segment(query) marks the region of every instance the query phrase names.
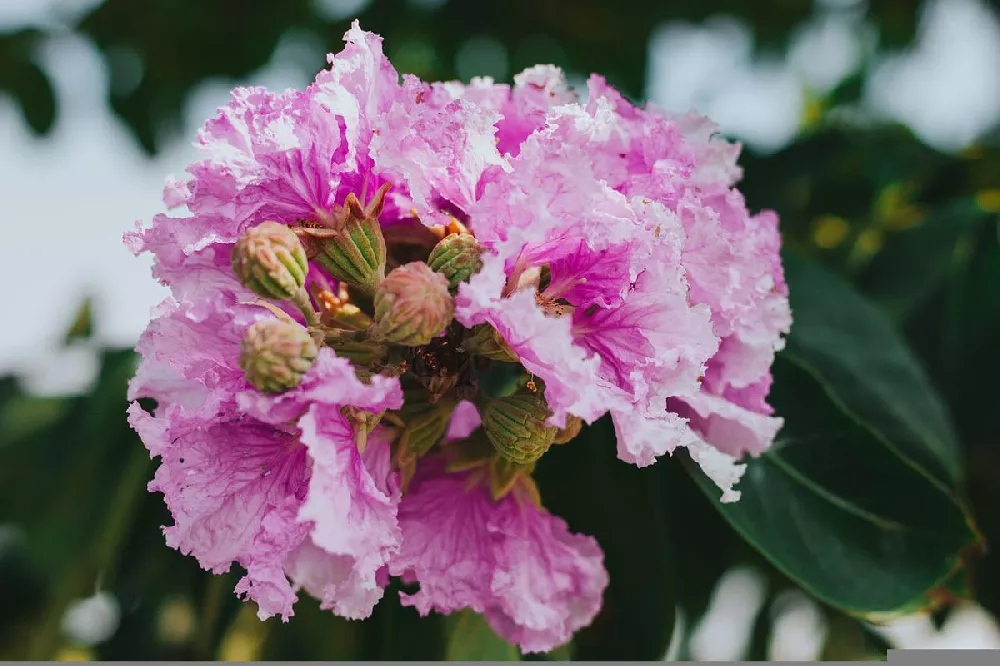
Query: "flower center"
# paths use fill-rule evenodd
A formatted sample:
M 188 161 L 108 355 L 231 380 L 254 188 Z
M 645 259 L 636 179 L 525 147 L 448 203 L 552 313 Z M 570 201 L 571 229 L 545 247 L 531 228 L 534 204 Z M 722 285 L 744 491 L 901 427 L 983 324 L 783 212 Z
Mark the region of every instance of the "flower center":
M 446 456 L 455 471 L 470 470 L 470 484 L 487 483 L 495 499 L 512 492 L 529 499 L 538 498 L 530 476 L 535 462 L 559 438 L 557 430 L 546 424 L 549 412 L 542 383 L 525 371 L 514 352 L 492 326 L 481 324 L 469 329 L 454 320 L 454 293 L 481 268 L 481 248 L 471 231 L 454 215 L 447 224 L 428 228 L 415 219 L 401 221 L 383 230 L 379 218 L 388 186 L 381 187 L 366 206 L 352 193 L 341 208 L 292 225 L 269 221 L 249 231 L 233 249 L 233 268 L 242 283 L 267 300 L 282 301 L 302 312 L 306 327 L 293 320 L 283 308 L 262 301 L 278 317 L 248 332 L 242 364 L 252 385 L 272 393 L 292 390 L 303 380 L 317 358 L 317 348 L 326 347 L 352 363 L 362 381 L 377 374 L 400 378 L 405 400 L 400 410 L 375 414 L 347 406 L 342 412 L 353 424 L 359 449 L 364 450 L 370 433 L 380 425 L 393 433 L 392 462 L 401 473 L 404 492 L 421 458 L 434 451 Z M 448 441 L 447 434 L 458 403 L 471 400 L 482 417 L 482 425 L 464 440 Z M 572 305 L 541 293 L 538 301 L 551 317 L 571 314 Z M 545 277 L 544 269 L 531 269 L 520 276 L 522 285 L 537 287 Z

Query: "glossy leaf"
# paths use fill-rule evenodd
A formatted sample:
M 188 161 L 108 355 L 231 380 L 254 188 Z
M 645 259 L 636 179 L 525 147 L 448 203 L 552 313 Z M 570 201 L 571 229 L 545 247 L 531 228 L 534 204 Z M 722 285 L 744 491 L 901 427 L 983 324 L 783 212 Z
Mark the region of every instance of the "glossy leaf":
M 784 259 L 794 321 L 784 355 L 809 372 L 838 407 L 870 428 L 884 445 L 950 488 L 958 483 L 961 451 L 946 408 L 915 357 L 885 315 L 841 278 L 814 262 L 792 253 L 786 253 Z
M 923 303 L 947 278 L 950 272 L 961 263 L 971 250 L 970 245 L 980 222 L 986 217 L 972 199 L 963 198 L 935 209 L 916 228 L 894 234 L 867 270 L 863 280 L 867 293 L 895 317 L 901 318 Z
M 771 401 L 787 422 L 775 445 L 759 459 L 751 460 L 740 486 L 742 497 L 738 503 L 716 505 L 726 519 L 754 546 L 789 577 L 823 601 L 853 613 L 873 618 L 915 610 L 929 605 L 935 589 L 964 564 L 966 554 L 978 546 L 978 537 L 962 507 L 946 488 L 896 454 L 878 436 L 837 409 L 808 371 L 790 358 L 779 358 L 775 365 L 775 383 Z M 713 503 L 717 495 L 713 485 L 697 469 L 692 472 Z

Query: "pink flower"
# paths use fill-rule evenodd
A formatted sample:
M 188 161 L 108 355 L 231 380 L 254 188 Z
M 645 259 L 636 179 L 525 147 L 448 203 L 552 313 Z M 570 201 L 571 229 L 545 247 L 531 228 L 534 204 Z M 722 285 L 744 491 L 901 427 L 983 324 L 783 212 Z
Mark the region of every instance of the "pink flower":
M 235 592 L 258 603 L 260 617 L 290 617 L 300 589 L 340 616 L 364 619 L 378 602 L 390 575 L 419 586 L 402 599 L 422 613 L 470 608 L 483 614 L 495 631 L 528 652 L 552 650 L 594 619 L 609 581 L 599 546 L 541 508 L 529 461 L 576 434 L 580 420 L 613 419 L 619 458 L 642 467 L 683 446 L 731 502 L 743 467 L 737 459 L 766 450 L 781 424 L 766 402 L 772 360 L 790 323 L 775 215 L 750 215 L 736 189 L 738 147 L 715 138 L 712 124 L 694 115 L 676 118 L 630 104 L 596 76 L 589 81 L 589 101 L 581 104 L 557 68 L 538 66 L 517 75 L 511 87 L 480 78 L 467 85 L 401 78 L 382 53 L 382 40 L 353 24 L 344 48 L 303 92 L 240 88 L 198 134 L 199 159 L 182 179 L 168 178 L 163 198 L 170 211 L 124 235 L 129 249 L 154 255 L 154 276 L 171 289 L 137 346 L 142 361 L 130 388 L 129 420 L 160 464 L 150 489 L 162 493 L 174 520 L 165 530 L 166 542 L 218 574 L 236 564 L 246 571 Z M 387 288 L 399 266 L 440 285 L 434 294 L 438 315 L 427 335 L 388 335 L 373 322 L 387 321 L 404 334 L 430 303 L 420 288 L 401 298 Z M 508 386 L 494 394 L 485 390 L 494 378 Z M 143 397 L 157 401 L 152 414 L 138 406 Z M 513 391 L 532 394 L 493 403 Z
M 403 399 L 397 382 L 379 376 L 370 386 L 358 381 L 350 364 L 325 350 L 301 386 L 276 398 L 265 398 L 244 384 L 233 394 L 235 400 L 217 408 L 210 416 L 189 410 L 183 403 L 166 402 L 151 416 L 133 402 L 129 420 L 161 464 L 149 489 L 162 492 L 176 524 L 165 529 L 168 545 L 198 558 L 204 568 L 221 574 L 235 562 L 247 570 L 236 591 L 257 601 L 262 619 L 274 614 L 291 617 L 295 594 L 289 578 L 320 598 L 324 605 L 352 619 L 367 617 L 382 593 L 375 576 L 398 547 L 400 535 L 395 513 L 400 496 L 395 474 L 389 467 L 389 439 L 385 431 L 377 428 L 369 437 L 363 452 L 359 451 L 354 426 L 339 410 L 342 405 L 374 410 L 397 408 Z M 201 370 L 193 370 L 186 381 L 191 387 L 201 384 Z M 202 343 L 214 337 L 206 329 Z M 219 375 L 234 375 L 233 369 L 224 369 Z M 176 377 L 168 388 L 176 389 Z

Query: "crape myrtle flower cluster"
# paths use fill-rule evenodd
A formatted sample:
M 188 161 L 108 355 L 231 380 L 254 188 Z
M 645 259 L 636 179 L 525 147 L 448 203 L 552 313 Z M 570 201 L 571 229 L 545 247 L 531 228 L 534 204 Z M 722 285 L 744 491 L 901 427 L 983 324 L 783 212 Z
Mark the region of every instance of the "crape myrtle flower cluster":
M 383 55 L 381 38 L 352 25 L 343 48 L 305 91 L 240 88 L 197 137 L 203 159 L 189 167 L 186 180 L 168 179 L 163 199 L 173 212 L 125 235 L 134 253 L 152 252 L 155 276 L 172 290 L 137 344 L 142 361 L 130 388 L 130 422 L 160 464 L 149 489 L 162 493 L 175 522 L 164 529 L 167 543 L 219 574 L 237 564 L 246 572 L 234 591 L 258 605 L 260 618 L 292 616 L 298 593 L 307 592 L 340 617 L 367 618 L 393 576 L 404 584 L 402 602 L 425 613 L 473 609 L 524 652 L 550 651 L 594 619 L 609 581 L 599 544 L 548 512 L 531 475 L 537 462 L 552 446 L 570 446 L 584 424 L 609 414 L 615 426 L 619 459 L 643 467 L 683 446 L 730 502 L 738 499 L 739 458 L 766 450 L 781 425 L 766 402 L 773 358 L 791 324 L 775 214 L 750 215 L 737 189 L 739 146 L 716 138 L 713 124 L 695 115 L 671 117 L 652 107 L 637 108 L 594 75 L 583 103 L 555 67 L 537 66 L 515 77 L 513 87 L 478 78 L 467 85 L 401 78 Z M 141 397 L 155 401 L 152 414 L 138 405 Z

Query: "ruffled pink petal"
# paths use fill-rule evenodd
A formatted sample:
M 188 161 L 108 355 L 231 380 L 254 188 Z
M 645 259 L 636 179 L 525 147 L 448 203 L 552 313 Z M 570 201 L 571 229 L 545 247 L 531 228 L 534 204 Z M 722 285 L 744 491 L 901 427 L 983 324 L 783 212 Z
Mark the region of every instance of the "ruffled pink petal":
M 340 616 L 353 619 L 363 619 L 370 616 L 373 608 L 381 599 L 384 593 L 385 581 L 378 581 L 375 585 L 356 565 L 356 560 L 350 556 L 332 555 L 315 544 L 311 539 L 307 539 L 290 555 L 286 564 L 286 572 L 297 588 L 301 588 L 320 601 L 320 609 L 330 610 Z
M 704 440 L 721 451 L 737 457 L 747 453 L 757 456 L 769 447 L 783 424 L 783 420 L 745 408 L 725 398 L 703 392 L 696 395 L 683 397 L 682 401 L 690 408 L 689 417 L 693 428 L 700 433 Z
M 723 492 L 719 500 L 723 503 L 737 502 L 742 494 L 733 488 L 742 477 L 746 470 L 746 465 L 737 462 L 736 458 L 725 453 L 714 447 L 703 442 L 696 442 L 687 444 L 688 452 L 701 469 Z
M 354 164 L 367 157 L 368 146 L 379 118 L 387 113 L 400 93 L 399 75 L 384 54 L 381 37 L 361 29 L 356 19 L 344 36 L 345 48 L 338 53 L 326 56 L 330 68 L 319 73 L 315 80 L 318 100 L 336 116 L 343 119 L 346 144 L 345 163 Z
M 468 327 L 483 323 L 490 323 L 519 355 L 521 365 L 546 382 L 545 397 L 553 414 L 551 422 L 562 427 L 568 414 L 573 414 L 589 422 L 594 421 L 608 409 L 605 393 L 598 388 L 598 373 L 602 359 L 573 342 L 571 318 L 547 317 L 536 303 L 533 291 L 519 291 L 508 297 L 501 297 L 502 286 L 506 281 L 501 258 L 486 257 L 482 271 L 460 287 L 456 301 L 456 319 Z
M 359 379 L 350 361 L 337 355 L 329 348 L 322 348 L 313 367 L 305 374 L 299 386 L 289 391 L 278 394 L 267 394 L 257 391 L 248 385 L 236 398 L 241 410 L 265 422 L 280 424 L 299 417 L 313 404 L 326 405 L 331 412 L 342 406 L 351 406 L 377 413 L 387 409 L 397 409 L 402 406 L 403 394 L 397 378 L 380 375 L 374 375 L 367 384 Z
M 516 156 L 525 139 L 545 124 L 548 115 L 556 107 L 577 101 L 577 96 L 567 85 L 562 69 L 549 65 L 537 65 L 515 75 L 513 89 L 506 104 L 502 108 L 503 118 L 498 124 L 498 147 L 501 152 Z
M 548 651 L 567 642 L 577 630 L 590 624 L 600 609 L 604 590 L 610 581 L 603 564 L 603 553 L 594 538 L 571 533 L 564 521 L 526 502 L 521 503 L 509 496 L 498 504 L 487 528 L 493 539 L 494 568 L 491 589 L 497 600 L 496 605 L 487 608 L 486 618 L 496 631 L 528 653 Z
M 548 263 L 551 279 L 544 292 L 549 298 L 562 298 L 578 308 L 585 308 L 595 304 L 607 308 L 620 304 L 630 287 L 632 278 L 630 268 L 631 247 L 626 243 L 593 251 L 585 240 L 568 242 L 576 249 Z
M 419 582 L 420 590 L 411 595 L 401 594 L 403 604 L 415 606 L 422 615 L 434 610 L 446 613 L 466 607 L 484 614 L 495 631 L 528 652 L 544 652 L 567 642 L 575 631 L 591 622 L 599 609 L 608 578 L 600 548 L 592 538 L 570 533 L 563 521 L 512 495 L 494 503 L 485 487 L 471 484 L 468 474 L 447 474 L 441 466 L 431 462 L 421 467 L 400 507 L 400 522 L 404 537 L 402 549 L 389 568 L 394 575 L 408 575 Z
M 259 319 L 273 316 L 263 308 L 237 305 L 211 305 L 201 308 L 169 298 L 157 308 L 156 316 L 143 333 L 136 348 L 142 358 L 137 371 L 129 386 L 128 399 L 133 400 L 142 397 L 155 398 L 159 403 L 175 405 L 191 417 L 210 418 L 235 398 L 236 393 L 246 385 L 243 375 L 237 364 L 241 339 L 246 328 Z
M 371 153 L 379 174 L 391 181 L 406 183 L 412 205 L 426 224 L 448 223 L 447 215 L 440 210 L 443 201 L 465 211 L 475 200 L 479 181 L 489 167 L 508 168 L 497 150 L 495 137 L 498 114 L 464 99 L 458 99 L 441 106 L 430 102 L 430 87 L 408 76 L 401 95 L 381 121 L 371 143 Z
M 481 424 L 481 418 L 478 410 L 473 402 L 469 401 L 460 401 L 455 408 L 453 412 L 446 436 L 446 441 L 450 441 L 467 437 L 473 433 Z
M 162 493 L 175 522 L 164 530 L 168 545 L 187 555 L 195 556 L 204 569 L 223 574 L 235 563 L 246 569 L 246 575 L 240 580 L 235 592 L 257 601 L 261 620 L 279 613 L 285 620 L 292 615 L 296 596 L 283 571 L 286 558 L 306 539 L 310 528 L 296 520 L 309 483 L 305 448 L 297 444 L 297 433 L 290 429 L 279 429 L 249 420 L 209 423 L 197 421 L 177 421 L 165 427 L 141 409 L 130 409 L 131 423 L 150 448 L 161 456 L 161 463 L 149 487 L 151 491 Z
M 695 166 L 691 174 L 691 183 L 705 192 L 711 194 L 723 192 L 734 186 L 742 177 L 744 170 L 736 163 L 743 147 L 740 143 L 730 143 L 718 135 L 719 127 L 707 118 L 693 112 L 673 117 L 678 127 L 684 133 L 686 142 L 694 154 Z
M 667 412 L 665 407 L 657 412 L 638 409 L 622 410 L 615 410 L 611 412 L 616 434 L 618 458 L 639 467 L 645 467 L 654 463 L 662 455 L 671 453 L 679 447 L 688 447 L 700 440 L 697 434 L 693 432 L 686 419 L 673 412 Z
M 163 193 L 163 201 L 168 209 L 173 209 L 185 205 L 191 195 L 188 183 L 173 176 L 169 176 L 166 181 Z
M 299 422 L 302 432 L 301 440 L 309 452 L 312 468 L 308 495 L 299 512 L 298 520 L 312 522 L 311 546 L 294 561 L 295 572 L 310 591 L 321 600 L 324 608 L 331 608 L 339 615 L 353 619 L 367 618 L 383 592 L 375 576 L 399 547 L 401 532 L 395 516 L 400 497 L 396 472 L 390 472 L 390 434 L 379 428 L 370 434 L 363 454 L 358 450 L 354 428 L 339 412 L 314 404 Z M 313 548 L 317 548 L 334 559 L 322 560 Z
M 198 146 L 207 159 L 189 168 L 193 181 L 187 206 L 197 215 L 215 215 L 231 221 L 230 234 L 220 241 L 232 243 L 248 223 L 267 220 L 290 221 L 315 218 L 318 212 L 328 211 L 336 188 L 335 173 L 343 168 L 333 157 L 346 151 L 342 129 L 334 114 L 317 96 L 314 90 L 271 93 L 262 88 L 238 88 L 216 118 L 209 121 L 199 135 Z

